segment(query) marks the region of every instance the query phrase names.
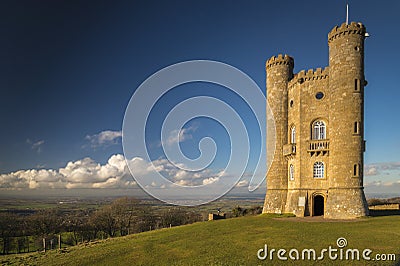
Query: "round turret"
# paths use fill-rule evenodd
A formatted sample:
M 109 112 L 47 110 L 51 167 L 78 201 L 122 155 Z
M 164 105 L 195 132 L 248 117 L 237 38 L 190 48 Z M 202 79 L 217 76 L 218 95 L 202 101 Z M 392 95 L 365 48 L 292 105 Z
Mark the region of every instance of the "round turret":
M 353 22 L 349 24 L 344 23 L 340 27 L 336 27 L 328 34 L 329 56 L 329 91 L 331 96 L 329 104 L 330 112 L 329 121 L 330 155 L 330 168 L 331 177 L 329 181 L 331 189 L 328 196 L 327 217 L 335 218 L 337 216 L 345 214 L 348 216 L 362 216 L 366 214 L 365 201 L 364 193 L 362 192 L 363 180 L 363 176 L 362 172 L 363 166 L 364 139 L 363 132 L 364 86 L 365 82 L 364 75 L 364 40 L 366 36 L 366 29 L 363 24 Z M 361 209 L 351 208 L 351 206 L 363 206 Z M 348 204 L 343 202 L 343 198 L 348 198 Z
M 272 112 L 273 118 L 275 122 L 275 127 L 270 127 L 271 123 L 267 123 L 267 136 L 273 135 L 271 131 L 276 130 L 276 139 L 274 140 L 267 137 L 267 147 L 271 147 L 271 145 L 275 145 L 275 152 L 272 163 L 267 174 L 267 193 L 263 212 L 272 213 L 280 213 L 284 211 L 288 181 L 286 177 L 287 167 L 287 162 L 282 156 L 283 147 L 286 143 L 286 138 L 288 130 L 288 126 L 287 122 L 288 116 L 287 110 L 288 94 L 288 82 L 293 76 L 294 61 L 292 57 L 280 54 L 276 57 L 271 57 L 266 63 L 267 81 L 267 100 Z

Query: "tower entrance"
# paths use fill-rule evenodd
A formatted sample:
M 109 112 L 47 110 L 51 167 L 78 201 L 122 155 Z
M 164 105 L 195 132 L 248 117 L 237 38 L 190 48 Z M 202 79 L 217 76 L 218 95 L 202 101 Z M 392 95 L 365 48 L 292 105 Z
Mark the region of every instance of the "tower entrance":
M 324 214 L 324 197 L 321 195 L 315 195 L 313 201 L 313 216 L 323 216 Z

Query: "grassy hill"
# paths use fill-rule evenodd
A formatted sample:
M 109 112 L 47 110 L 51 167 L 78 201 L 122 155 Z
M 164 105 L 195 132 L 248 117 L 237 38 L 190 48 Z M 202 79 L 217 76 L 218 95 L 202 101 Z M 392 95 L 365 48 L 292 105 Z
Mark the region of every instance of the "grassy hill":
M 283 248 L 288 251 L 293 248 L 300 250 L 300 259 L 302 249 L 315 249 L 318 257 L 322 248 L 337 248 L 336 240 L 341 237 L 347 238 L 347 245 L 343 250 L 356 248 L 361 251 L 367 248 L 373 251 L 370 257 L 374 258 L 377 253 L 387 254 L 396 253 L 396 262 L 359 261 L 329 260 L 327 252 L 323 261 L 323 265 L 400 265 L 400 216 L 389 216 L 358 219 L 353 221 L 327 221 L 317 218 L 274 218 L 268 214 L 258 216 L 197 223 L 173 228 L 158 230 L 76 246 L 63 251 L 54 251 L 24 255 L 12 255 L 0 257 L 0 262 L 4 265 L 169 265 L 298 265 L 321 265 L 321 261 L 292 261 L 279 261 L 275 252 L 273 261 L 268 259 L 262 261 L 257 258 L 257 251 L 267 244 L 269 249 L 277 249 Z

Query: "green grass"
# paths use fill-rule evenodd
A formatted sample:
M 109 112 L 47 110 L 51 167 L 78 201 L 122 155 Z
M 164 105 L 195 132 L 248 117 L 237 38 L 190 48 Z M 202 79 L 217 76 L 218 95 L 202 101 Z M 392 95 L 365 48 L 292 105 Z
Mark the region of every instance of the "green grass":
M 292 261 L 282 262 L 276 259 L 261 261 L 257 259 L 257 251 L 267 244 L 269 248 L 283 248 L 289 251 L 292 247 L 301 250 L 307 248 L 313 248 L 319 253 L 322 248 L 336 247 L 336 240 L 340 237 L 345 237 L 348 242 L 347 248 L 356 248 L 360 250 L 368 248 L 373 251 L 371 257 L 378 253 L 395 253 L 398 264 L 400 259 L 400 216 L 391 216 L 367 218 L 348 222 L 318 222 L 296 218 L 275 219 L 270 214 L 257 216 L 196 223 L 191 225 L 153 231 L 81 245 L 69 248 L 63 251 L 54 251 L 24 255 L 12 255 L 0 257 L 0 262 L 4 265 L 289 265 L 396 265 L 395 261 L 383 263 L 360 261 L 331 261 L 327 259 L 323 261 Z

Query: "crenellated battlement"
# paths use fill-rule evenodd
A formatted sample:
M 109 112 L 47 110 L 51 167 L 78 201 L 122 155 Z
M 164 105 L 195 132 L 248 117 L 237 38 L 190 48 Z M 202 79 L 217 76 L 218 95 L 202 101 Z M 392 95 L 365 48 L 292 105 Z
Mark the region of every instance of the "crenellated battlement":
M 276 58 L 276 56 L 271 57 L 266 63 L 266 67 L 267 69 L 273 66 L 280 65 L 287 65 L 292 67 L 294 66 L 294 62 L 293 58 L 288 55 L 284 54 L 286 55 L 279 54 Z
M 324 69 L 320 68 L 315 69 L 302 70 L 295 74 L 288 84 L 288 87 L 291 87 L 298 83 L 301 84 L 307 81 L 314 80 L 324 79 L 328 78 L 329 74 L 329 67 L 325 67 Z
M 328 35 L 328 43 L 339 37 L 344 35 L 357 34 L 362 35 L 364 38 L 366 33 L 366 29 L 365 27 L 362 23 L 352 22 L 349 24 L 344 23 L 340 26 L 335 26 Z

